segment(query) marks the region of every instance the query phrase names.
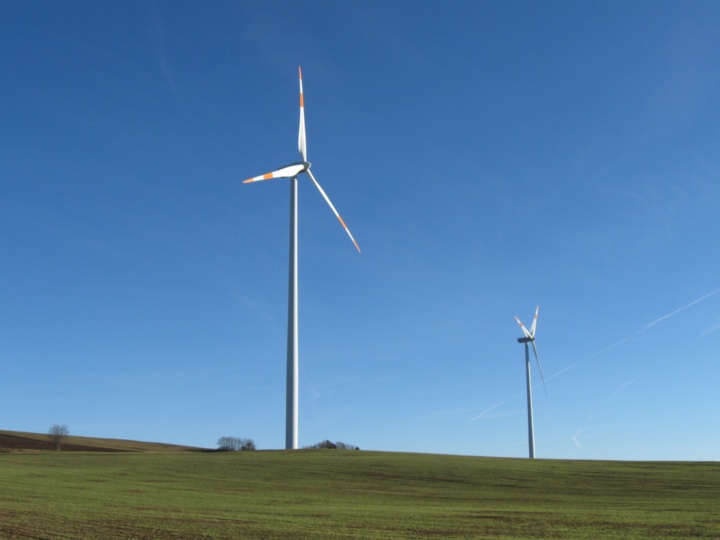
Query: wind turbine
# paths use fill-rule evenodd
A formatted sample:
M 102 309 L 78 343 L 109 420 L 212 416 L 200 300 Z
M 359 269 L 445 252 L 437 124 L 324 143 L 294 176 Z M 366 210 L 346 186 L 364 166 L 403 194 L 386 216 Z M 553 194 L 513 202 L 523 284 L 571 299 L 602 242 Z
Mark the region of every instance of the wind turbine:
M 529 345 L 531 343 L 538 366 L 545 391 L 547 392 L 545 385 L 535 342 L 535 334 L 539 310 L 539 306 L 537 306 L 533 321 L 529 332 L 517 316 L 514 317 L 524 333 L 524 337 L 518 338 L 518 342 L 525 345 L 526 380 L 527 388 L 528 422 L 529 458 L 535 458 L 534 437 L 533 410 L 532 405 L 532 393 Z
M 315 185 L 349 236 L 359 253 L 360 248 L 332 203 L 310 170 L 311 165 L 307 160 L 307 150 L 304 113 L 304 101 L 301 69 L 299 66 L 300 108 L 298 147 L 302 161 L 293 163 L 269 173 L 245 180 L 244 183 L 248 183 L 277 178 L 290 178 L 291 190 L 290 223 L 289 291 L 288 306 L 288 324 L 286 394 L 286 449 L 298 449 L 298 381 L 299 369 L 298 344 L 298 176 L 303 173 L 307 174 Z

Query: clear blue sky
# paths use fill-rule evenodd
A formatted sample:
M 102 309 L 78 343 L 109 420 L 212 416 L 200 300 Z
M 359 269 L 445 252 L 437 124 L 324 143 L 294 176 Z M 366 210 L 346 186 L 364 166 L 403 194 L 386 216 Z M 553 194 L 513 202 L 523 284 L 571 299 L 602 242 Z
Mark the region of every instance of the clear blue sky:
M 52 423 L 67 423 L 73 434 L 169 442 L 212 447 L 221 435 L 251 437 L 263 449 L 284 447 L 289 186 L 285 180 L 243 185 L 242 180 L 297 160 L 298 99 L 297 66 L 303 67 L 309 159 L 318 178 L 364 251 L 359 255 L 314 187 L 303 177 L 300 188 L 300 446 L 330 438 L 374 450 L 522 457 L 527 455 L 524 358 L 514 314 L 529 325 L 536 305 L 540 305 L 537 342 L 547 387 L 534 390 L 537 456 L 546 458 L 709 460 L 720 459 L 720 253 L 720 3 L 713 1 L 324 1 L 320 2 L 40 1 L 0 0 L 0 429 L 45 432 Z

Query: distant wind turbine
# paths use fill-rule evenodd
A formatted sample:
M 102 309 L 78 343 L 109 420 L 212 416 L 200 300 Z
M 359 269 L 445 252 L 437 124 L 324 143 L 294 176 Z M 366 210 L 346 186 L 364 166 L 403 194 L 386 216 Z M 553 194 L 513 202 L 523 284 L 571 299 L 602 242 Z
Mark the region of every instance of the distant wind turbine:
M 245 180 L 244 183 L 248 183 L 276 178 L 291 178 L 290 236 L 288 322 L 286 410 L 286 449 L 298 449 L 298 379 L 299 371 L 298 348 L 298 211 L 298 176 L 303 173 L 307 174 L 313 182 L 349 236 L 359 253 L 360 248 L 343 220 L 310 170 L 311 165 L 307 160 L 307 150 L 305 129 L 303 89 L 301 68 L 299 68 L 300 102 L 300 119 L 299 124 L 298 147 L 302 161 L 290 164 L 272 172 Z
M 533 349 L 545 390 L 547 393 L 535 342 L 535 334 L 539 310 L 539 306 L 537 306 L 533 321 L 529 332 L 516 315 L 515 319 L 524 333 L 524 337 L 518 338 L 518 342 L 525 345 L 526 380 L 527 388 L 528 422 L 529 455 L 530 459 L 535 457 L 534 439 L 533 410 L 532 405 L 532 392 L 530 363 L 529 348 L 528 344 L 532 344 Z

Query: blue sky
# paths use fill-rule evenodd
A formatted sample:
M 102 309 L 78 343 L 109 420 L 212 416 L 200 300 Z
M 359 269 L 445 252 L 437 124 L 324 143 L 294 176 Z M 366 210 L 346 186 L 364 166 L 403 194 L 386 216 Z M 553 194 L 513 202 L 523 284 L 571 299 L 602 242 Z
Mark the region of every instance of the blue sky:
M 284 180 L 245 185 L 241 181 L 297 160 L 297 66 L 303 67 L 309 161 L 363 251 L 359 255 L 307 177 L 300 183 L 300 446 L 332 438 L 367 449 L 517 457 L 527 456 L 524 357 L 514 314 L 528 324 L 540 304 L 537 342 L 548 391 L 534 387 L 536 453 L 539 458 L 717 460 L 720 455 L 719 343 L 720 329 L 720 4 L 710 1 L 618 1 L 66 2 L 0 0 L 0 126 L 0 370 L 0 429 L 45 432 L 52 423 L 67 423 L 72 434 L 169 442 L 212 447 L 221 435 L 251 437 L 263 449 L 284 447 L 289 186 Z

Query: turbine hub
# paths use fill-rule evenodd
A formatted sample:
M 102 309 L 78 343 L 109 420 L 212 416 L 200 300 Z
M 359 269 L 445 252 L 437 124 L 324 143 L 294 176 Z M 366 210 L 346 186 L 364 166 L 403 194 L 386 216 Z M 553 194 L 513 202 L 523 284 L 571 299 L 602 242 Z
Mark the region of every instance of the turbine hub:
M 518 343 L 529 343 L 535 341 L 535 338 L 523 337 L 521 338 L 517 338 Z

